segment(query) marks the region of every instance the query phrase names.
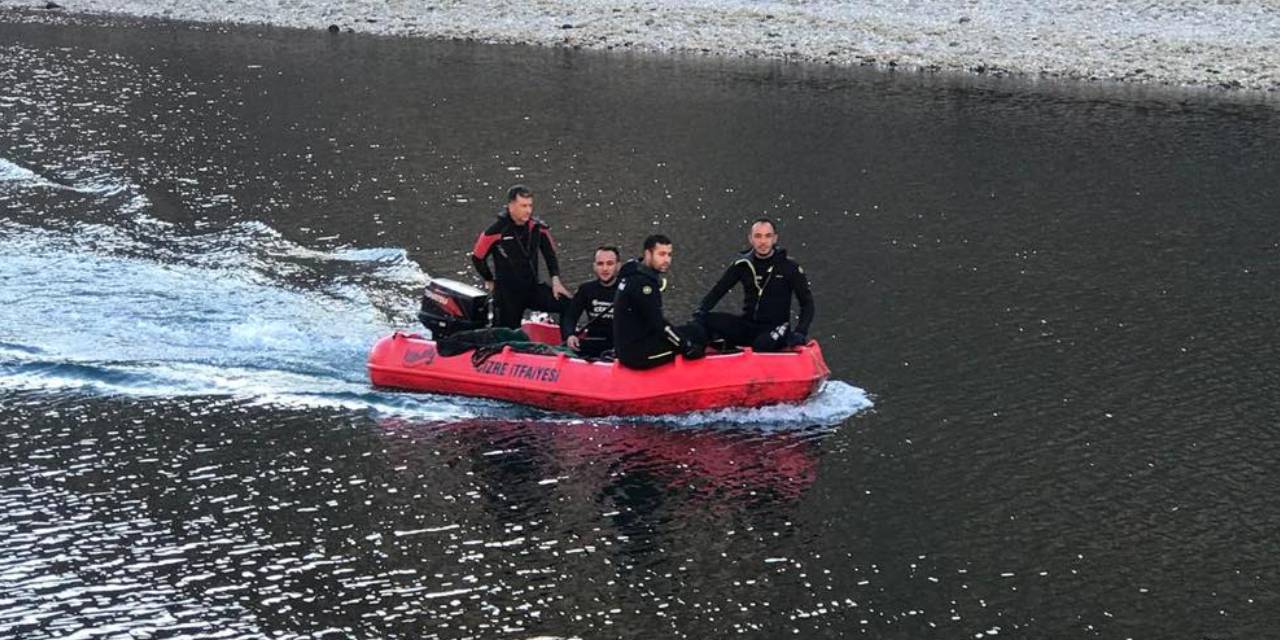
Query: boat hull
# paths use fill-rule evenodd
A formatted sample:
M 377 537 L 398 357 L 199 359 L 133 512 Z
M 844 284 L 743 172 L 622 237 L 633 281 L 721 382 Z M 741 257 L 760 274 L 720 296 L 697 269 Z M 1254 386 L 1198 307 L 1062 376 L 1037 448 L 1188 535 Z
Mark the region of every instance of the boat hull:
M 785 353 L 756 353 L 746 349 L 741 353 L 712 355 L 696 360 L 677 359 L 674 363 L 645 371 L 632 370 L 615 363 L 590 362 L 565 355 L 527 354 L 506 348 L 478 364 L 473 364 L 470 352 L 452 357 L 439 356 L 434 342 L 417 335 L 397 333 L 377 341 L 367 362 L 372 383 L 378 386 L 415 391 L 499 399 L 549 410 L 591 416 L 653 415 L 737 407 L 753 407 L 803 401 L 817 391 L 830 374 L 816 341 Z M 533 336 L 539 329 L 526 326 Z

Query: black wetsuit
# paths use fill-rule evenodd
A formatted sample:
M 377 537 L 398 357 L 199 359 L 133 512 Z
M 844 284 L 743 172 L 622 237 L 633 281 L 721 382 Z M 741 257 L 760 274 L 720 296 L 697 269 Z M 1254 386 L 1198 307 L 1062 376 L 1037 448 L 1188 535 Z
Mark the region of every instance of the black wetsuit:
M 632 369 L 648 369 L 674 360 L 677 354 L 683 354 L 687 357 L 700 357 L 706 339 L 697 325 L 674 327 L 663 317 L 662 290 L 662 279 L 659 273 L 634 259 L 624 264 L 620 272 L 614 306 L 613 332 L 617 357 L 622 364 Z
M 579 286 L 569 305 L 567 313 L 561 316 L 561 339 L 566 341 L 571 335 L 578 334 L 580 342 L 578 353 L 589 358 L 599 357 L 602 353 L 614 348 L 613 332 L 614 304 L 618 281 L 617 277 L 607 284 L 596 279 Z M 585 313 L 588 318 L 579 330 L 579 319 Z
M 484 280 L 494 282 L 495 326 L 518 328 L 521 324 L 525 309 L 562 313 L 566 310 L 568 301 L 555 298 L 550 286 L 539 281 L 538 254 L 543 255 L 550 277 L 559 276 L 559 268 L 554 242 L 545 223 L 533 217 L 521 225 L 514 222 L 505 209 L 498 215 L 496 221 L 480 234 L 474 246 L 471 256 L 474 267 Z M 493 258 L 494 270 L 490 270 L 486 260 Z
M 788 258 L 784 249 L 776 248 L 770 256 L 762 258 L 749 249 L 741 254 L 729 267 L 700 304 L 697 315 L 703 319 L 712 340 L 722 339 L 734 346 L 750 346 L 759 351 L 774 351 L 805 342 L 814 314 L 814 304 L 807 277 L 796 262 Z M 737 284 L 741 284 L 744 294 L 742 314 L 710 313 L 720 299 Z M 800 313 L 795 330 L 791 330 L 791 300 L 793 296 L 800 302 Z

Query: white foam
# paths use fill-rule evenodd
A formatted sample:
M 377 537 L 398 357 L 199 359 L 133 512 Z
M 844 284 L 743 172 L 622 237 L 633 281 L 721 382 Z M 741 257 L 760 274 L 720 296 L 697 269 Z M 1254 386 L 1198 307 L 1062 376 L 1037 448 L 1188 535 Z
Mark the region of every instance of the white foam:
M 39 187 L 44 188 L 67 189 L 67 187 L 48 180 L 31 170 L 4 159 L 0 158 L 0 182 L 16 183 L 18 187 Z
M 682 426 L 702 426 L 712 424 L 754 425 L 761 427 L 778 427 L 783 428 L 800 425 L 807 426 L 814 425 L 833 426 L 862 411 L 875 406 L 865 390 L 837 380 L 827 382 L 820 391 L 804 403 L 775 405 L 749 409 L 726 409 L 695 412 L 670 416 L 660 416 L 659 420 Z

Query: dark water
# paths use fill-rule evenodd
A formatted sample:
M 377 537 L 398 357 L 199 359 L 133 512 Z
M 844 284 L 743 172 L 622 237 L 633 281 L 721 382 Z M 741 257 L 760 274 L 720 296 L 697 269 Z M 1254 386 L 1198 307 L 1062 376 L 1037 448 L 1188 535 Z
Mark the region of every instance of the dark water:
M 1275 343 L 1280 261 L 1280 112 L 1271 104 L 1208 95 L 877 74 L 819 68 L 168 25 L 31 24 L 9 13 L 0 37 L 0 637 L 810 638 L 1045 637 L 1259 638 L 1280 635 L 1279 368 Z M 809 405 L 644 421 L 582 421 L 494 403 L 376 392 L 364 382 L 363 357 L 376 336 L 411 323 L 412 297 L 423 274 L 467 275 L 466 251 L 510 182 L 532 184 L 574 281 L 586 278 L 591 247 L 606 242 L 632 247 L 654 229 L 677 240 L 672 315 L 688 311 L 745 238 L 744 222 L 764 213 L 779 218 L 783 240 L 809 272 L 820 304 L 815 329 L 837 382 Z

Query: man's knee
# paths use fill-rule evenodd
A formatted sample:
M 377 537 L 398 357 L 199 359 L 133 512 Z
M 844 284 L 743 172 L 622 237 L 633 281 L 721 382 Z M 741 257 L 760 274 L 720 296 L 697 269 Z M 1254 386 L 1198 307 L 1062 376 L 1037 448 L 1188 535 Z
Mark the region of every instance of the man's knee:
M 752 347 L 754 351 L 766 352 L 779 351 L 786 347 L 786 339 L 789 333 L 789 327 L 784 324 L 761 332 L 757 335 L 752 342 Z

